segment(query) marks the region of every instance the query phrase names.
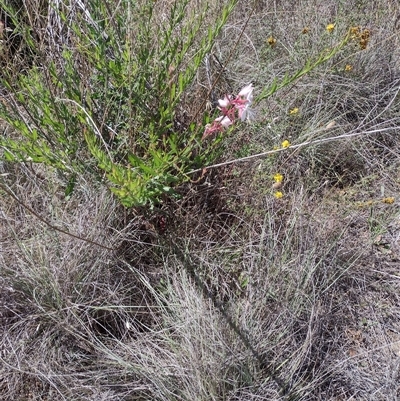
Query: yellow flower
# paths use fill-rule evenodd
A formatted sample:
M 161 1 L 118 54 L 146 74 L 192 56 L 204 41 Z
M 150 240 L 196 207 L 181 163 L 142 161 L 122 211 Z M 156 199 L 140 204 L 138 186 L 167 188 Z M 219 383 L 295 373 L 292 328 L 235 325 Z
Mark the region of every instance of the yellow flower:
M 358 37 L 360 34 L 360 28 L 359 26 L 355 26 L 350 28 L 350 32 L 353 37 Z
M 287 148 L 291 145 L 289 141 L 288 140 L 284 140 L 281 145 L 282 148 Z
M 345 67 L 345 71 L 351 71 L 353 68 L 353 66 L 349 64 L 348 63 Z
M 304 27 L 302 31 L 302 34 L 306 34 L 309 33 L 310 29 L 309 27 Z
M 267 43 L 272 47 L 274 47 L 276 45 L 276 41 L 278 41 L 272 36 L 271 36 L 267 39 Z
M 290 116 L 291 115 L 295 115 L 298 114 L 299 110 L 300 109 L 296 107 L 292 109 L 289 111 Z
M 361 37 L 365 39 L 369 39 L 370 35 L 370 30 L 368 29 L 364 29 L 361 35 Z
M 363 50 L 366 49 L 370 38 L 371 33 L 369 29 L 367 28 L 362 31 L 360 27 L 358 26 L 354 26 L 356 27 L 351 27 L 350 30 L 351 38 L 358 41 L 361 49 Z
M 283 193 L 281 191 L 277 191 L 274 193 L 274 197 L 277 199 L 281 199 L 283 197 Z
M 274 181 L 277 183 L 281 183 L 283 180 L 283 175 L 279 173 L 276 173 L 273 177 Z
M 385 197 L 387 198 L 383 198 L 382 201 L 383 203 L 392 204 L 394 203 L 395 199 L 394 197 Z
M 359 40 L 360 47 L 362 50 L 366 49 L 370 38 L 370 30 L 368 29 L 364 29 L 362 33 L 359 36 L 360 42 Z
M 331 23 L 326 26 L 326 30 L 330 33 L 335 29 L 335 24 Z

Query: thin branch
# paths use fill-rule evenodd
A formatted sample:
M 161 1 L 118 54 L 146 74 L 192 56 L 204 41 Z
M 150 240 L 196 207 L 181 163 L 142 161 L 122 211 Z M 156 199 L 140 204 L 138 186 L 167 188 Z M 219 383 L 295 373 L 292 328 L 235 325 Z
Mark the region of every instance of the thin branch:
M 370 131 L 349 133 L 333 137 L 324 138 L 316 140 L 302 142 L 302 143 L 284 148 L 276 149 L 260 153 L 237 159 L 208 166 L 190 171 L 185 174 L 190 175 L 207 170 L 242 162 L 264 157 L 291 149 L 292 150 L 296 149 L 310 145 L 319 144 L 327 142 L 332 142 L 337 140 L 349 138 L 364 135 L 369 135 L 379 133 L 396 129 L 396 127 L 391 127 L 384 129 L 379 129 Z
M 73 103 L 74 104 L 84 112 L 88 121 L 92 127 L 94 131 L 99 138 L 103 144 L 110 159 L 111 160 L 113 159 L 112 158 L 107 145 L 102 136 L 100 132 L 92 118 L 89 114 L 84 107 L 74 100 L 73 99 L 59 98 L 55 101 L 68 102 Z
M 231 60 L 236 49 L 253 14 L 255 10 L 256 2 L 254 2 L 253 6 L 237 39 L 230 51 L 227 59 L 224 65 L 228 65 Z M 200 106 L 195 113 L 193 119 L 192 117 L 192 121 L 196 121 L 197 118 L 201 111 L 204 110 L 204 107 L 212 92 L 215 86 L 218 82 L 222 75 L 225 69 L 221 69 L 218 73 L 209 90 Z

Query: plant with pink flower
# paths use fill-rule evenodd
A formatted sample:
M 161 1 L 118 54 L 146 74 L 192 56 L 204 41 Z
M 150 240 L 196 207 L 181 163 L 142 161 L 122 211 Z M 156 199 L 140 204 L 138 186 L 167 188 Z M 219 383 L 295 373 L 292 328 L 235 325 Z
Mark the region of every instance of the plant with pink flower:
M 249 108 L 252 102 L 254 89 L 251 83 L 243 88 L 241 90 L 235 98 L 229 95 L 225 95 L 223 99 L 218 99 L 218 108 L 222 113 L 223 115 L 215 119 L 212 123 L 207 125 L 202 138 L 203 140 L 211 135 L 221 133 L 230 126 L 234 124 L 237 118 L 243 121 L 247 120 Z

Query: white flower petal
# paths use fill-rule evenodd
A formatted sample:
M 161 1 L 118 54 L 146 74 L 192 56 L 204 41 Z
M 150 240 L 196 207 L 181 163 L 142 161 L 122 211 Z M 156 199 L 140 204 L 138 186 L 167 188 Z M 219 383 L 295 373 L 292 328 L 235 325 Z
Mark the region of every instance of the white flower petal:
M 250 101 L 252 100 L 252 93 L 254 89 L 251 83 L 243 88 L 241 90 L 238 95 L 238 96 L 243 97 Z
M 221 108 L 225 108 L 229 106 L 230 102 L 230 97 L 229 99 L 226 95 L 224 98 L 225 99 L 220 99 L 219 98 L 218 103 Z
M 229 128 L 228 127 L 233 124 L 229 117 L 225 116 L 221 116 L 217 118 L 214 120 L 218 122 L 225 128 Z

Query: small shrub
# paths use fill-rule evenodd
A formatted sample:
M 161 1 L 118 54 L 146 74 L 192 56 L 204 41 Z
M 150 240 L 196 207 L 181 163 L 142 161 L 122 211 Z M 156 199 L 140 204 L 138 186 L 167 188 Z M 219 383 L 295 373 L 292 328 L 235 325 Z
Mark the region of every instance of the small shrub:
M 21 135 L 17 138 L 7 137 L 1 139 L 5 159 L 12 161 L 30 161 L 46 164 L 73 174 L 89 168 L 98 174 L 104 172 L 111 184 L 111 188 L 125 206 L 140 205 L 157 202 L 163 194 L 172 192 L 172 185 L 186 180 L 185 172 L 207 162 L 214 149 L 203 150 L 199 138 L 199 128 L 194 122 L 184 126 L 177 120 L 177 110 L 183 95 L 189 88 L 199 67 L 234 8 L 236 1 L 230 0 L 213 21 L 205 21 L 207 9 L 206 5 L 197 15 L 188 11 L 189 0 L 175 2 L 169 10 L 168 23 L 164 25 L 156 23 L 154 2 L 146 2 L 134 5 L 128 1 L 120 2 L 117 10 L 111 10 L 112 4 L 95 0 L 88 3 L 87 9 L 75 3 L 70 9 L 64 8 L 53 10 L 53 16 L 62 26 L 54 24 L 50 33 L 39 41 L 25 23 L 18 19 L 18 11 L 1 4 L 15 22 L 15 29 L 38 54 L 35 65 L 16 77 L 10 68 L 1 73 L 1 83 L 7 90 L 8 94 L 0 109 L 0 116 Z M 58 38 L 58 43 L 52 44 L 53 38 Z
M 97 180 L 105 175 L 112 191 L 125 207 L 155 205 L 166 196 L 175 194 L 173 187 L 191 179 L 193 174 L 216 160 L 224 151 L 221 134 L 211 141 L 201 141 L 213 134 L 220 134 L 235 122 L 236 109 L 239 121 L 247 119 L 253 94 L 252 84 L 245 86 L 235 99 L 227 94 L 218 102 L 223 115 L 206 125 L 212 118 L 203 108 L 204 100 L 196 110 L 190 110 L 187 118 L 182 118 L 179 111 L 183 106 L 183 97 L 191 91 L 194 78 L 236 5 L 236 0 L 229 0 L 214 19 L 206 19 L 208 6 L 204 6 L 197 14 L 188 10 L 189 0 L 175 1 L 168 10 L 168 18 L 161 22 L 157 18 L 156 4 L 147 2 L 133 4 L 128 1 L 120 2 L 116 10 L 111 10 L 113 3 L 94 0 L 85 5 L 79 3 L 48 10 L 48 19 L 51 23 L 47 34 L 35 35 L 33 27 L 29 27 L 13 8 L 0 4 L 10 15 L 18 32 L 35 55 L 34 64 L 15 76 L 12 65 L 1 73 L 0 82 L 7 90 L 7 96 L 0 106 L 0 115 L 20 136 L 5 136 L 0 140 L 5 160 L 43 163 L 66 172 L 69 176 L 68 195 L 72 192 L 75 175 L 89 170 Z M 340 43 L 307 60 L 304 67 L 275 80 L 263 88 L 255 99 L 255 104 L 266 99 L 333 57 L 348 43 L 351 36 L 349 32 Z

